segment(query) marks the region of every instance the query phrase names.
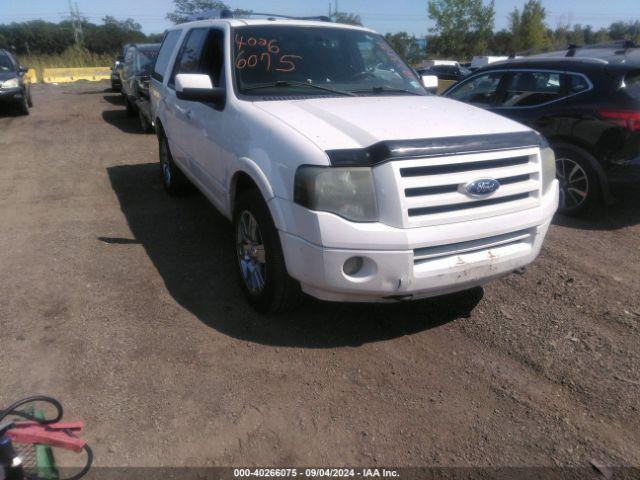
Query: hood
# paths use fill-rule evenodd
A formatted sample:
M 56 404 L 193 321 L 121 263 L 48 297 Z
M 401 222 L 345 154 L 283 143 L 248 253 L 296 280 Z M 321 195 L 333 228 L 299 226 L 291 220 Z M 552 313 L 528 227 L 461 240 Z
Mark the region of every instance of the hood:
M 319 98 L 299 100 L 254 102 L 256 107 L 267 112 L 301 133 L 324 150 L 363 148 L 382 141 L 455 137 L 470 135 L 484 135 L 531 131 L 528 127 L 482 109 L 453 100 L 432 96 L 388 96 L 384 97 L 355 97 Z

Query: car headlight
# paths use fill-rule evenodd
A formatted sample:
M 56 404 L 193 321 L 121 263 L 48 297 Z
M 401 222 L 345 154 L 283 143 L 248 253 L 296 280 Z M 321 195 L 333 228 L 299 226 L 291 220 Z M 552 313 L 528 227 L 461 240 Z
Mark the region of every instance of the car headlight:
M 334 167 L 300 166 L 296 172 L 294 190 L 294 201 L 300 205 L 315 211 L 324 211 L 333 213 L 352 221 L 365 222 L 374 222 L 379 220 L 372 169 L 365 167 Z
M 553 181 L 556 177 L 556 163 L 555 154 L 553 150 L 548 146 L 546 148 L 542 148 L 540 152 L 541 156 L 542 169 L 542 189 L 544 194 L 548 191 Z
M 14 88 L 19 88 L 19 81 L 17 78 L 13 78 L 0 83 L 0 87 L 3 88 L 7 89 Z

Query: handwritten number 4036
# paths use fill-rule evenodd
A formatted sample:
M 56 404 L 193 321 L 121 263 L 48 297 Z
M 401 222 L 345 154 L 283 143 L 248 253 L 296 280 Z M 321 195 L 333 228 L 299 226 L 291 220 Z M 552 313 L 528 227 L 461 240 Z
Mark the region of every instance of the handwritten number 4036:
M 236 36 L 236 43 L 238 50 L 236 61 L 236 68 L 239 70 L 256 68 L 259 65 L 263 65 L 266 71 L 276 70 L 275 71 L 287 73 L 296 70 L 296 65 L 295 61 L 303 57 L 296 55 L 280 55 L 280 50 L 276 39 L 268 40 L 260 38 L 249 37 L 245 43 L 243 36 Z M 245 45 L 251 48 L 258 48 L 262 47 L 265 51 L 256 53 L 246 56 L 243 49 Z M 274 55 L 278 64 L 274 64 L 273 59 Z

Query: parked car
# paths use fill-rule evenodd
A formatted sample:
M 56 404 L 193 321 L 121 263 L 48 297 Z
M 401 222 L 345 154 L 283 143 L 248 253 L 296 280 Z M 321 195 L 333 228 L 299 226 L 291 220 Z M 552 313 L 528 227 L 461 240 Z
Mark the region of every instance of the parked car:
M 610 202 L 617 189 L 637 184 L 640 180 L 640 61 L 632 55 L 619 55 L 606 60 L 600 58 L 553 56 L 530 57 L 493 64 L 477 71 L 470 77 L 446 91 L 443 96 L 472 104 L 523 123 L 542 133 L 555 149 L 558 176 L 561 188 L 559 212 L 569 215 L 576 215 L 587 211 L 600 201 Z
M 528 127 L 478 108 L 427 94 L 415 72 L 402 61 L 380 34 L 364 28 L 325 22 L 271 19 L 225 19 L 201 21 L 174 26 L 165 34 L 152 76 L 151 93 L 163 183 L 169 195 L 184 193 L 192 182 L 233 224 L 233 255 L 242 288 L 250 304 L 262 312 L 284 311 L 296 305 L 302 292 L 328 301 L 383 302 L 413 300 L 472 288 L 508 274 L 532 262 L 538 254 L 559 200 L 554 157 L 544 138 Z
M 426 69 L 419 69 L 418 72 L 422 75 L 435 75 L 440 80 L 448 80 L 457 82 L 465 78 L 473 72 L 468 69 L 459 65 L 435 65 Z
M 12 54 L 5 50 L 0 50 L 0 103 L 16 105 L 24 115 L 29 115 L 29 108 L 33 107 L 33 103 L 31 95 L 30 82 L 27 76 L 28 68 L 22 66 Z
M 149 96 L 149 82 L 154 62 L 158 55 L 160 44 L 132 44 L 127 49 L 125 53 L 124 59 L 120 67 L 120 75 L 122 86 L 121 92 L 125 99 L 127 113 L 131 115 L 138 114 L 142 130 L 146 132 L 151 132 L 153 128 L 153 123 L 150 111 L 151 106 Z
M 123 47 L 122 54 L 117 56 L 111 69 L 111 87 L 112 91 L 121 91 L 121 87 L 120 70 L 121 65 L 124 60 L 124 55 L 126 51 L 131 44 L 125 44 Z

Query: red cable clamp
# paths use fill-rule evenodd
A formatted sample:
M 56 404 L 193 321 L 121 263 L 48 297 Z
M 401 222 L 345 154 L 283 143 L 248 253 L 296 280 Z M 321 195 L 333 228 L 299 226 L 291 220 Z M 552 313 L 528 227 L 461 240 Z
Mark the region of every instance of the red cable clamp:
M 10 439 L 16 443 L 29 444 L 41 444 L 73 451 L 79 454 L 83 449 L 86 442 L 74 435 L 82 433 L 84 426 L 83 421 L 71 422 L 62 422 L 50 424 L 41 424 L 31 421 L 18 421 L 5 433 Z

